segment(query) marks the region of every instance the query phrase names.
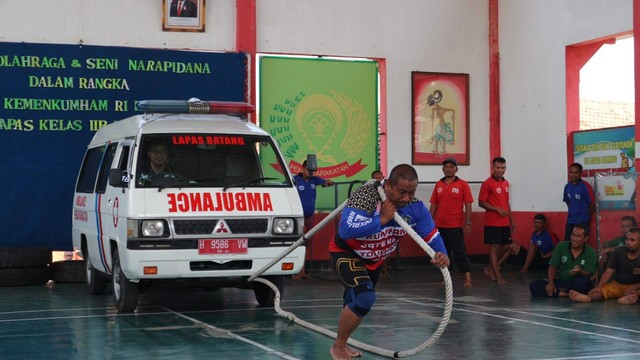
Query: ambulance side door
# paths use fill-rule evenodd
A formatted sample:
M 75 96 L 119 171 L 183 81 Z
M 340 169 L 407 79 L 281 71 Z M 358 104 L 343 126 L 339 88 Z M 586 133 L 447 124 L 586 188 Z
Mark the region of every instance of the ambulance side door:
M 126 234 L 126 220 L 123 224 L 120 218 L 120 204 L 125 202 L 125 196 L 128 190 L 126 187 L 114 187 L 109 184 L 109 179 L 110 169 L 114 167 L 119 167 L 120 156 L 123 151 L 123 142 L 111 142 L 107 147 L 99 171 L 95 189 L 97 216 L 97 234 L 98 240 L 97 253 L 100 257 L 100 262 L 96 263 L 96 268 L 101 267 L 106 273 L 111 273 L 111 245 L 110 240 L 119 238 L 117 233 L 124 226 L 124 231 Z M 128 150 L 125 150 L 128 157 Z

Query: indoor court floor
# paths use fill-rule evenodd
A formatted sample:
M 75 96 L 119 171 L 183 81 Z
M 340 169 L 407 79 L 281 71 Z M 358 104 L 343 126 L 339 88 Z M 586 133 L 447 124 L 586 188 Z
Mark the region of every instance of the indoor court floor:
M 293 323 L 275 313 L 273 308 L 258 307 L 252 290 L 228 289 L 210 291 L 191 289 L 167 290 L 142 294 L 138 309 L 133 314 L 117 314 L 110 293 L 94 296 L 86 294 L 83 284 L 54 284 L 47 286 L 0 288 L 0 359 L 330 359 L 329 350 L 332 339 Z M 452 315 L 446 330 L 435 344 L 411 359 L 640 359 L 640 305 L 620 305 L 613 301 L 586 304 L 574 303 L 567 299 L 530 299 L 527 284 L 533 278 L 544 277 L 544 273 L 517 274 L 516 268 L 505 268 L 507 286 L 496 286 L 482 272 L 482 266 L 473 268 L 473 288 L 463 289 L 463 276 L 453 273 L 454 299 Z M 396 270 L 379 282 L 377 303 L 354 335 L 357 340 L 385 349 L 402 351 L 415 348 L 432 335 L 440 322 L 443 311 L 444 289 L 440 286 L 441 272 L 431 267 Z M 309 322 L 336 331 L 341 302 L 342 287 L 330 271 L 314 271 L 312 280 L 294 281 L 287 279 L 282 308 Z M 362 359 L 384 359 L 377 355 L 365 352 Z

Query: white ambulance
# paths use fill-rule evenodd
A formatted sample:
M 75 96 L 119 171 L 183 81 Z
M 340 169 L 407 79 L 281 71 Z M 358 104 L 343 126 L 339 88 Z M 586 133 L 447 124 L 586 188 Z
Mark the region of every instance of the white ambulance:
M 234 287 L 253 289 L 259 305 L 271 305 L 274 299 L 274 292 L 264 284 L 245 281 L 248 277 L 284 251 L 303 234 L 303 213 L 299 197 L 283 157 L 271 136 L 260 128 L 241 118 L 254 109 L 250 104 L 229 102 L 207 102 L 194 99 L 187 101 L 156 100 L 138 102 L 138 108 L 146 113 L 114 122 L 98 130 L 89 145 L 79 172 L 74 196 L 72 237 L 74 249 L 81 252 L 86 262 L 87 288 L 90 294 L 103 293 L 110 277 L 116 306 L 119 312 L 132 312 L 137 306 L 140 292 L 164 285 L 184 285 L 209 288 Z M 283 276 L 297 274 L 304 264 L 305 250 L 302 245 L 262 274 L 283 292 Z

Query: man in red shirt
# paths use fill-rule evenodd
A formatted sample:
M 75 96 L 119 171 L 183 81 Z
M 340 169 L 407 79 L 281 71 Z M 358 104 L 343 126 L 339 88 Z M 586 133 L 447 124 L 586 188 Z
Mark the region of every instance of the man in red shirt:
M 430 199 L 430 212 L 442 237 L 449 257 L 453 251 L 453 257 L 458 273 L 465 273 L 465 288 L 471 287 L 470 262 L 465 249 L 464 236 L 470 233 L 471 225 L 472 204 L 474 200 L 468 183 L 456 176 L 458 170 L 457 161 L 452 158 L 446 158 L 442 164 L 442 169 L 445 176 L 436 183 Z
M 515 223 L 513 222 L 509 199 L 509 182 L 503 177 L 506 170 L 506 160 L 501 157 L 495 157 L 492 162 L 492 175 L 486 180 L 482 184 L 479 195 L 479 206 L 486 210 L 485 216 L 484 237 L 484 243 L 490 246 L 490 267 L 484 271 L 500 285 L 507 284 L 501 275 L 498 262 L 504 252 L 508 251 L 512 242 L 511 235 L 511 230 L 515 229 Z

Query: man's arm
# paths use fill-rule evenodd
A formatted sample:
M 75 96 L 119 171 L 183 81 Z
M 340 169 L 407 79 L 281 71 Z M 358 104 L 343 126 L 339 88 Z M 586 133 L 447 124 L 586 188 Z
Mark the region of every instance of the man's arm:
M 555 278 L 557 269 L 553 265 L 549 265 L 548 270 L 548 283 L 546 287 L 547 293 L 549 296 L 553 296 L 556 290 L 555 283 Z
M 437 210 L 437 205 L 433 203 L 431 203 L 430 206 L 429 210 L 432 217 L 433 218 L 435 218 L 435 214 Z
M 479 206 L 484 209 L 488 211 L 492 211 L 497 212 L 502 216 L 506 216 L 510 213 L 505 209 L 495 206 L 486 201 L 479 201 Z

